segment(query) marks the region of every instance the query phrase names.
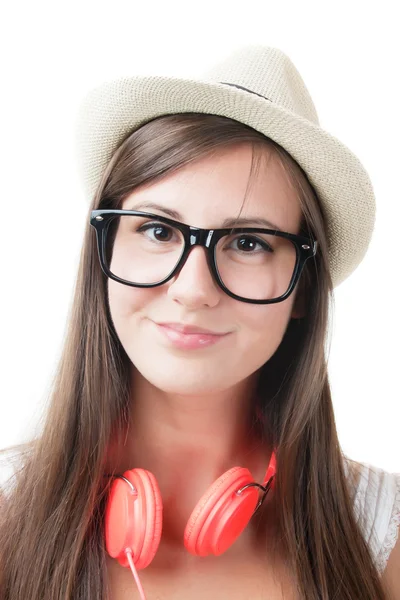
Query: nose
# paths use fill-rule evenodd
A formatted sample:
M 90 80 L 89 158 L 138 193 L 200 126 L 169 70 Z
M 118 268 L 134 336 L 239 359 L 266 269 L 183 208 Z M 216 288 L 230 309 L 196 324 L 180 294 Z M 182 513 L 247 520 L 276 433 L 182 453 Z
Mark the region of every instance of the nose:
M 212 274 L 207 260 L 206 249 L 198 246 L 192 248 L 183 266 L 167 284 L 169 285 L 168 294 L 172 299 L 190 308 L 196 308 L 206 306 L 212 307 L 218 303 L 223 292 L 215 281 Z

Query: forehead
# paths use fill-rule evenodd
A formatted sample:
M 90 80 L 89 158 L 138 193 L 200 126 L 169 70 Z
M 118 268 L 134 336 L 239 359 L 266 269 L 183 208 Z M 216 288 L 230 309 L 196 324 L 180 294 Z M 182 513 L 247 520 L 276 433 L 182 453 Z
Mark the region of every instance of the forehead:
M 224 220 L 240 216 L 246 218 L 263 218 L 270 221 L 283 231 L 297 231 L 301 218 L 301 210 L 297 194 L 278 159 L 266 149 L 261 151 L 258 172 L 250 176 L 252 156 L 252 147 L 248 144 L 242 144 L 218 150 L 213 154 L 197 160 L 166 176 L 161 180 L 135 189 L 122 203 L 122 209 L 135 209 L 162 214 L 161 210 L 152 209 L 145 204 L 153 203 L 178 212 L 182 221 L 202 228 L 218 228 Z M 247 196 L 244 202 L 247 187 Z

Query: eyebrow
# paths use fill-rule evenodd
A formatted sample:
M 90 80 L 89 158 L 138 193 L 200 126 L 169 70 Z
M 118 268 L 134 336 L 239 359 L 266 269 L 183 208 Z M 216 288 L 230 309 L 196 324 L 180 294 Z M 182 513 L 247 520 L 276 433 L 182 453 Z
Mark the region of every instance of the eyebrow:
M 260 217 L 243 217 L 238 219 L 230 218 L 225 219 L 221 224 L 220 228 L 228 228 L 234 226 L 249 225 L 253 225 L 255 224 L 265 226 L 268 228 L 273 229 L 278 231 L 282 231 L 279 227 L 267 220 Z M 127 208 L 124 210 L 139 210 L 143 208 L 148 208 L 163 212 L 175 220 L 180 221 L 184 221 L 183 216 L 178 211 L 162 206 L 150 201 L 138 203 L 138 206 Z

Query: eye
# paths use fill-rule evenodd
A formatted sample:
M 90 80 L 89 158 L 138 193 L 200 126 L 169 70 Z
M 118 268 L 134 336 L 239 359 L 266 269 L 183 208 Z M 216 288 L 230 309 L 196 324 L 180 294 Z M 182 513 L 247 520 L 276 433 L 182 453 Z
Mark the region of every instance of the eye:
M 138 228 L 138 232 L 153 232 L 154 237 L 148 236 L 151 241 L 155 241 L 166 242 L 171 241 L 171 237 L 175 232 L 172 228 L 162 223 L 147 223 Z
M 246 236 L 242 235 L 237 237 L 232 240 L 232 244 L 238 241 L 238 250 L 243 253 L 249 254 L 256 253 L 252 251 L 258 246 L 264 251 L 273 253 L 274 249 L 264 240 L 258 238 L 254 236 Z M 260 253 L 260 250 L 256 251 Z

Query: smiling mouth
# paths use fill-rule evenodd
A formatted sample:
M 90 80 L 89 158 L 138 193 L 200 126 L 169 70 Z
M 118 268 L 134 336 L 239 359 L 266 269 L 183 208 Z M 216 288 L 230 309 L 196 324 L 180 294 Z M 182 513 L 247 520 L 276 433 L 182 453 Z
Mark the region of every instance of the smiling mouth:
M 229 335 L 229 334 L 192 333 L 185 333 L 162 324 L 155 323 L 158 330 L 175 346 L 182 349 L 195 349 L 207 347 L 215 344 Z
M 184 324 L 171 322 L 167 322 L 163 323 L 155 323 L 160 326 L 167 327 L 178 332 L 189 335 L 194 334 L 201 334 L 208 335 L 221 336 L 225 335 L 231 332 L 217 332 L 210 330 L 202 328 Z

